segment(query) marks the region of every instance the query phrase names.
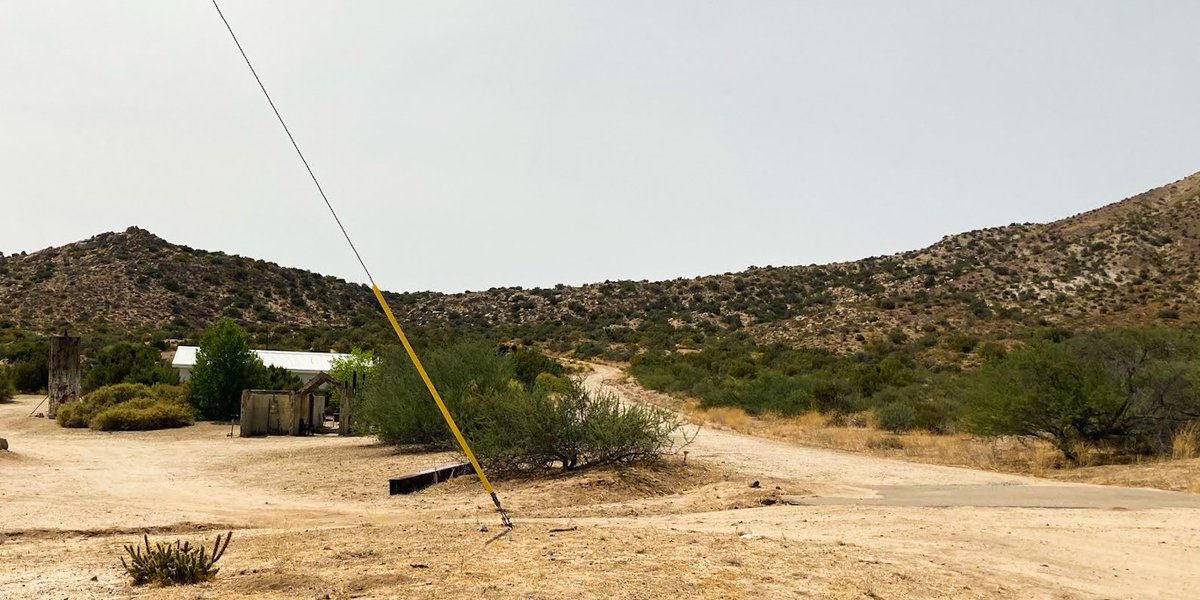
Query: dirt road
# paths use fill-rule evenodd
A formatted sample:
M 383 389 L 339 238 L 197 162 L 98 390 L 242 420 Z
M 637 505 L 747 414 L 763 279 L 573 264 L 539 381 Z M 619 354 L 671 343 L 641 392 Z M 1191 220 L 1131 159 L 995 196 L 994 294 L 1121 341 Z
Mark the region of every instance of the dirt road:
M 807 504 L 842 504 L 916 506 L 971 506 L 1051 508 L 1100 508 L 1113 509 L 1200 508 L 1200 495 L 1155 490 L 1067 483 L 1014 475 L 880 458 L 820 448 L 809 448 L 708 427 L 689 448 L 691 456 L 724 465 L 735 472 L 787 479 L 799 482 L 812 491 L 809 498 L 797 497 L 795 501 Z M 626 390 L 646 395 L 654 393 L 628 384 L 625 374 L 615 367 L 592 362 L 592 371 L 583 381 L 588 388 L 613 390 L 626 402 L 635 401 Z
M 1054 483 L 1033 478 L 905 462 L 793 445 L 705 428 L 690 449 L 686 466 L 675 462 L 659 470 L 598 470 L 573 476 L 501 481 L 497 486 L 519 527 L 499 540 L 490 503 L 471 478 L 461 478 L 408 497 L 387 497 L 386 478 L 446 462 L 449 455 L 398 451 L 367 438 L 230 438 L 228 426 L 204 424 L 172 431 L 109 433 L 63 429 L 48 421 L 25 417 L 37 399 L 0 405 L 0 436 L 9 439 L 12 453 L 0 452 L 0 598 L 218 598 L 571 597 L 1058 598 L 1191 598 L 1200 585 L 1200 506 L 1196 496 L 1146 490 Z M 182 590 L 130 588 L 116 563 L 120 548 L 150 527 L 159 535 L 199 540 L 224 527 L 239 529 L 217 582 Z M 619 383 L 620 371 L 598 365 L 586 384 Z M 649 392 L 621 383 L 626 402 Z
M 811 492 L 783 498 L 802 506 L 771 507 L 695 515 L 674 515 L 638 521 L 637 526 L 654 525 L 701 531 L 727 531 L 735 522 L 737 529 L 778 539 L 843 542 L 908 554 L 912 560 L 928 560 L 958 569 L 976 569 L 997 574 L 1000 581 L 1038 580 L 1042 592 L 1095 594 L 1100 597 L 1189 598 L 1200 582 L 1200 496 L 1167 491 L 1054 482 L 1035 478 L 877 458 L 824 449 L 806 448 L 726 431 L 704 429 L 691 447 L 691 455 L 727 466 L 732 471 L 752 477 L 785 479 Z M 615 390 L 626 401 L 632 401 L 623 372 L 613 367 L 596 363 L 584 382 L 591 387 Z M 632 386 L 640 396 L 652 393 Z

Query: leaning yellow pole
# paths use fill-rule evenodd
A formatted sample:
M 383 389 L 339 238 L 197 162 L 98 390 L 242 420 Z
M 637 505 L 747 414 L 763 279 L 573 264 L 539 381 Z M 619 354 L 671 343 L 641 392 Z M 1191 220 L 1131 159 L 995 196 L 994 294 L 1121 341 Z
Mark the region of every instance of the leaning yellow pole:
M 232 27 L 222 12 L 216 0 L 212 0 L 215 9 L 225 26 L 287 136 L 351 249 L 358 260 L 371 284 L 375 296 L 401 342 L 465 455 L 471 463 L 485 490 L 489 494 L 501 516 L 504 525 L 511 528 L 512 524 L 483 470 L 456 424 L 395 317 L 362 258 L 325 193 L 312 169 L 237 37 Z
M 463 452 L 472 466 L 486 492 L 489 494 L 501 516 L 504 525 L 511 528 L 512 524 L 506 512 L 501 505 L 499 499 L 479 462 L 455 422 L 439 393 L 425 370 L 414 349 L 410 343 L 377 285 L 372 284 L 372 291 L 429 392 L 436 404 Z

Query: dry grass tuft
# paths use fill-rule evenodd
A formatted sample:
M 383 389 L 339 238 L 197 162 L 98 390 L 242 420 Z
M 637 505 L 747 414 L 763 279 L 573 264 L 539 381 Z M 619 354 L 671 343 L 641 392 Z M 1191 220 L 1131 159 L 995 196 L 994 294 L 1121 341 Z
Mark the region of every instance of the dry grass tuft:
M 1100 463 L 1101 459 L 1101 454 L 1096 447 L 1085 442 L 1076 442 L 1071 445 L 1072 452 L 1075 456 L 1075 461 L 1076 465 L 1082 467 L 1093 466 Z
M 1030 463 L 1031 472 L 1036 475 L 1040 476 L 1044 475 L 1051 470 L 1056 469 L 1060 466 L 1061 456 L 1060 452 L 1050 444 L 1038 441 L 1032 445 Z
M 904 444 L 900 437 L 895 435 L 886 435 L 870 438 L 867 443 L 867 447 L 872 449 L 897 450 L 903 450 Z
M 1182 426 L 1175 434 L 1172 441 L 1172 457 L 1176 459 L 1187 459 L 1200 458 L 1200 421 L 1191 421 Z M 1196 483 L 1200 486 L 1200 482 Z
M 720 407 L 715 407 L 704 410 L 701 417 L 707 422 L 728 427 L 735 430 L 739 430 L 745 428 L 749 421 L 749 415 L 743 410 L 738 408 Z
M 793 421 L 796 425 L 802 427 L 821 428 L 826 427 L 829 423 L 828 417 L 817 411 L 810 411 L 794 418 Z

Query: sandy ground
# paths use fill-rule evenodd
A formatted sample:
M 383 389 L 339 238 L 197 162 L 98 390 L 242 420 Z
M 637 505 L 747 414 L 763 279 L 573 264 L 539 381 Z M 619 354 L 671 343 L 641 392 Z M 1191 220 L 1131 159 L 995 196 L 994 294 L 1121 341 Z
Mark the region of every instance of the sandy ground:
M 822 598 L 1192 598 L 1200 583 L 1200 495 L 1074 484 L 795 446 L 724 431 L 702 430 L 688 452 L 655 469 L 588 470 L 582 474 L 501 481 L 497 486 L 518 527 L 506 536 L 474 478 L 464 477 L 409 496 L 388 497 L 387 478 L 447 462 L 451 455 L 391 448 L 363 438 L 230 438 L 228 426 L 205 424 L 174 431 L 123 433 L 64 430 L 43 419 L 25 417 L 39 399 L 26 397 L 0 406 L 0 437 L 8 438 L 12 452 L 0 452 L 0 598 L 368 598 L 485 596 L 531 598 L 781 597 Z M 149 530 L 154 539 L 208 540 L 224 528 L 236 531 L 217 580 L 190 588 L 156 589 L 129 587 L 119 567 L 120 548 Z M 615 369 L 597 366 L 586 382 L 594 387 L 621 376 Z

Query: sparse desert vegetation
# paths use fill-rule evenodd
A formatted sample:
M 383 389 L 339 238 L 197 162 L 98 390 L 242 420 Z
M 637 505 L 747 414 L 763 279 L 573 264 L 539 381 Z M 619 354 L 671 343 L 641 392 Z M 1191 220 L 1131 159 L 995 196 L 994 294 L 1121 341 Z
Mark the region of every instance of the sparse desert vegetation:
M 385 480 L 453 461 L 457 447 L 406 355 L 399 350 L 364 287 L 258 261 L 172 245 L 138 228 L 2 260 L 0 299 L 21 298 L 0 319 L 0 390 L 39 393 L 46 387 L 47 332 L 69 326 L 84 338 L 83 400 L 60 407 L 57 426 L 27 417 L 38 397 L 0 405 L 11 452 L 0 452 L 7 475 L 25 486 L 0 488 L 0 596 L 173 596 L 162 588 L 132 584 L 208 581 L 188 590 L 197 597 L 388 597 L 438 594 L 524 596 L 533 580 L 554 580 L 538 592 L 551 597 L 667 596 L 1002 597 L 1178 594 L 1200 584 L 1177 556 L 1200 548 L 1195 511 L 1200 509 L 1200 331 L 1190 303 L 1198 237 L 1189 224 L 1200 196 L 1200 174 L 1100 210 L 1048 225 L 1018 225 L 951 236 L 925 250 L 834 265 L 762 268 L 688 280 L 605 283 L 548 289 L 498 288 L 461 294 L 388 294 L 455 417 L 493 478 L 518 527 L 506 532 L 470 475 L 407 496 L 387 497 Z M 298 389 L 301 381 L 287 370 L 265 367 L 250 349 L 269 341 L 274 348 L 354 351 L 331 367 L 337 379 L 355 382 L 353 437 L 238 439 L 227 425 L 245 388 Z M 200 358 L 184 386 L 165 364 L 174 346 L 198 340 Z M 213 530 L 240 530 L 216 578 L 212 553 L 197 546 Z M 54 574 L 31 569 L 37 557 L 69 550 Z M 66 307 L 91 298 L 87 317 L 65 323 Z M 114 558 L 125 544 L 139 547 L 123 570 Z M 154 547 L 145 530 L 180 541 Z M 1123 575 L 1100 583 L 1089 575 L 1098 569 Z
M 1009 436 L 1047 441 L 1070 462 L 1087 465 L 1103 462 L 1127 462 L 1136 457 L 1170 457 L 1200 417 L 1200 334 L 1154 326 L 1073 334 L 1062 329 L 1037 331 L 1002 351 L 993 352 L 976 367 L 945 369 L 943 364 L 921 358 L 920 344 L 878 344 L 850 357 L 819 350 L 794 350 L 778 344 L 764 347 L 745 339 L 726 341 L 698 352 L 648 353 L 634 359 L 630 372 L 648 388 L 698 398 L 700 409 L 728 408 L 777 418 L 816 412 L 835 426 L 856 421 L 898 434 L 916 429 L 935 434 L 973 433 L 984 436 Z M 713 412 L 716 417 L 742 422 L 727 412 Z

